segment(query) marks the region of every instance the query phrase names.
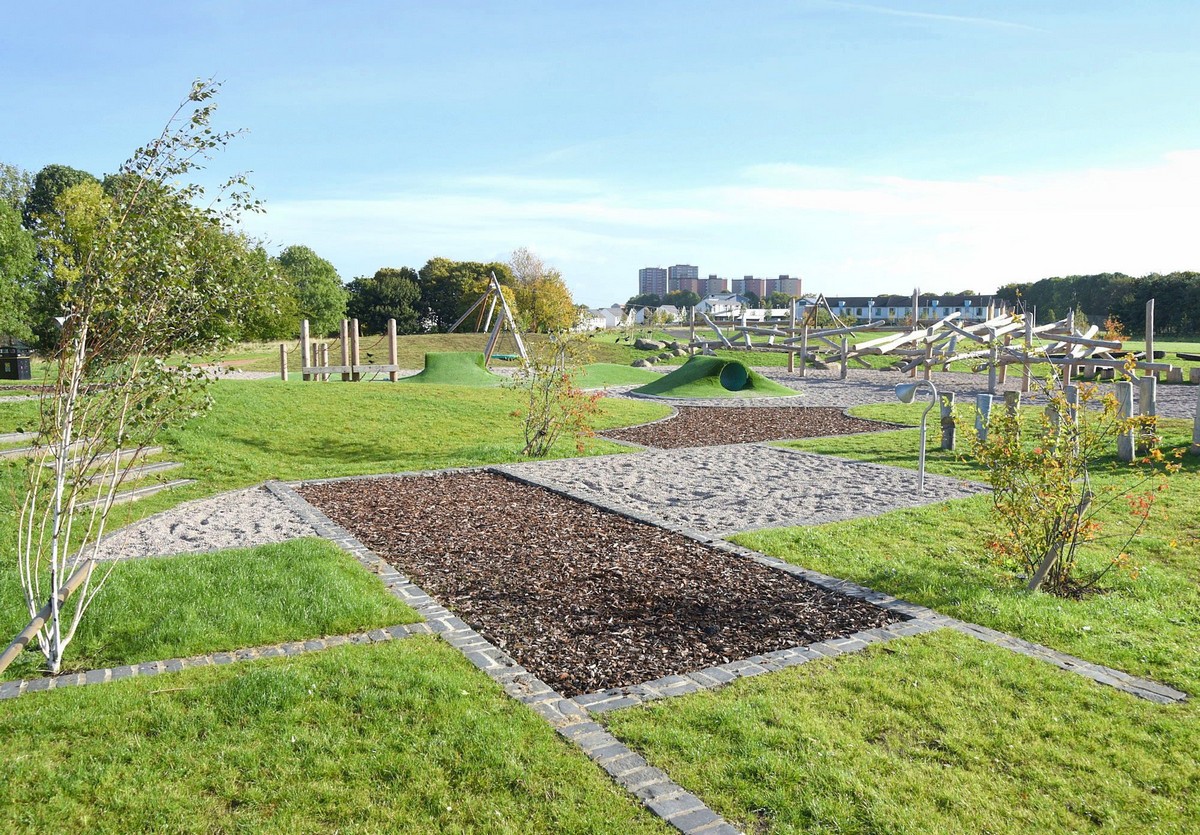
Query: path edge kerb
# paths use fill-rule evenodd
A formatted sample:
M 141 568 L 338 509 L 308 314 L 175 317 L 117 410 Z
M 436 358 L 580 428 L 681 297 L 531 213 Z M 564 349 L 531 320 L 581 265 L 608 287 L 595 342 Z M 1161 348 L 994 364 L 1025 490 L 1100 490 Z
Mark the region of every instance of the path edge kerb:
M 423 616 L 432 633 L 460 651 L 474 665 L 502 687 L 505 693 L 529 707 L 609 774 L 611 778 L 657 816 L 686 835 L 728 835 L 740 832 L 698 798 L 670 779 L 666 773 L 649 765 L 647 761 L 594 721 L 588 711 L 541 680 L 435 600 L 349 532 L 303 498 L 290 483 L 268 482 L 265 486 L 327 538 L 354 556 L 381 579 L 392 593 Z M 409 475 L 432 475 L 439 471 L 426 471 Z

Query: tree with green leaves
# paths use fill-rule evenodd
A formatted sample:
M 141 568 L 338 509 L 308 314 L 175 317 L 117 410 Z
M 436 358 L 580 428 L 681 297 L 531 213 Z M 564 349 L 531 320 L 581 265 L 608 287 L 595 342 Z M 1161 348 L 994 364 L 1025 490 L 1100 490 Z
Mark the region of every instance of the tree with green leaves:
M 676 290 L 668 293 L 662 297 L 661 303 L 675 306 L 680 309 L 695 307 L 701 300 L 700 296 L 695 292 L 687 290 Z
M 207 200 L 202 186 L 185 182 L 195 167 L 225 145 L 236 134 L 210 129 L 216 85 L 199 80 L 160 134 L 121 167 L 120 187 L 106 193 L 93 178 L 64 189 L 38 218 L 37 235 L 45 286 L 58 303 L 60 335 L 52 352 L 49 388 L 40 398 L 40 424 L 19 519 L 17 561 L 31 624 L 0 658 L 0 669 L 27 642 L 35 639 L 52 673 L 57 673 L 83 615 L 102 588 L 115 561 L 101 562 L 106 521 L 120 487 L 162 428 L 188 420 L 209 407 L 205 372 L 169 357 L 206 355 L 237 330 L 260 284 L 252 270 L 236 268 L 245 249 L 231 245 L 230 233 L 242 212 L 258 209 L 242 177 L 230 178 L 215 201 Z
M 0 203 L 4 203 L 15 209 L 20 213 L 23 209 L 27 196 L 33 186 L 33 176 L 22 168 L 9 164 L 0 162 Z
M 335 267 L 308 247 L 294 244 L 283 250 L 276 260 L 277 266 L 292 286 L 300 317 L 309 320 L 311 332 L 315 335 L 326 335 L 336 332 L 346 315 L 347 295 L 346 290 Z
M 98 183 L 98 179 L 88 172 L 65 165 L 52 164 L 44 167 L 35 175 L 31 188 L 26 197 L 23 210 L 23 222 L 26 227 L 31 229 L 43 218 L 54 213 L 57 198 L 71 187 L 87 182 Z
M 419 275 L 414 269 L 404 268 L 381 268 L 372 277 L 358 277 L 347 286 L 349 299 L 347 307 L 348 316 L 357 320 L 367 333 L 385 333 L 389 319 L 396 319 L 397 333 L 411 334 L 419 332 L 419 311 L 420 289 L 418 285 Z
M 792 297 L 786 293 L 778 291 L 773 291 L 764 301 L 764 306 L 770 308 L 790 308 L 792 301 Z
M 422 330 L 446 332 L 489 287 L 491 273 L 495 273 L 502 287 L 507 289 L 506 296 L 512 302 L 511 291 L 515 282 L 507 265 L 501 263 L 459 262 L 440 257 L 429 260 L 419 271 L 420 298 L 419 303 Z
M 35 264 L 35 245 L 33 237 L 22 225 L 19 210 L 6 202 L 0 201 L 0 334 L 26 340 L 33 336 L 29 326 L 30 308 L 32 297 L 29 287 Z
M 551 333 L 569 329 L 574 326 L 576 319 L 575 306 L 569 290 L 558 270 L 548 266 L 535 254 L 524 247 L 513 252 L 508 265 L 514 281 L 518 317 L 524 329 L 529 332 Z
M 652 293 L 646 293 L 633 296 L 625 304 L 625 308 L 658 307 L 664 302 L 660 295 Z

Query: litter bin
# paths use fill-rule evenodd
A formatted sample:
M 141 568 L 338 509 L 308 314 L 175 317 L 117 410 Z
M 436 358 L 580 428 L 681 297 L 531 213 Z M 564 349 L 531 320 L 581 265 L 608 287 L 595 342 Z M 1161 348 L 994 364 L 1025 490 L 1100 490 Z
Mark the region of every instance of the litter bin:
M 0 379 L 7 380 L 31 380 L 31 361 L 29 354 L 23 354 L 18 347 L 10 346 L 0 346 Z

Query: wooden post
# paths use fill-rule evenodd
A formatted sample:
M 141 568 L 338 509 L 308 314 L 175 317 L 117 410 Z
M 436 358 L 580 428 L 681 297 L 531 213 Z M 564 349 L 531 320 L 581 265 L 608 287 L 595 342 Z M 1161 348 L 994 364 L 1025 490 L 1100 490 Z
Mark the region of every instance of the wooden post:
M 808 333 L 809 329 L 806 321 L 801 332 L 801 348 L 799 374 L 801 378 L 805 377 L 808 340 Z
M 911 310 L 912 316 L 912 329 L 915 330 L 919 327 L 919 318 L 918 314 L 919 300 L 919 287 L 915 287 L 913 292 L 912 299 L 912 306 Z
M 323 367 L 328 367 L 329 363 L 329 347 L 328 343 L 323 342 L 318 345 L 318 351 L 319 355 L 318 364 Z M 327 382 L 330 377 L 330 373 L 326 372 L 318 375 L 321 380 Z
M 977 436 L 980 442 L 986 441 L 988 433 L 988 428 L 993 400 L 993 395 L 981 393 L 976 395 L 976 416 L 975 425 Z
M 340 328 L 341 366 L 350 366 L 349 339 L 349 324 L 348 320 L 342 319 Z M 350 373 L 347 371 L 341 373 L 342 381 L 350 381 Z
M 280 376 L 282 381 L 287 382 L 288 378 L 288 370 L 287 347 L 286 343 L 280 343 Z
M 1115 389 L 1118 407 L 1118 419 L 1127 420 L 1132 416 L 1133 400 L 1133 384 L 1127 380 L 1122 380 L 1115 383 Z M 1132 428 L 1117 435 L 1117 454 L 1120 459 L 1127 462 L 1132 461 L 1134 456 L 1134 434 Z
M 395 367 L 398 363 L 397 327 L 395 318 L 389 318 L 387 328 L 388 352 L 388 364 Z M 398 372 L 394 368 L 389 373 L 389 381 L 396 382 L 398 378 Z
M 1148 363 L 1154 361 L 1154 317 L 1155 299 L 1149 299 L 1146 304 L 1145 345 L 1145 359 Z
M 941 449 L 951 451 L 955 450 L 956 430 L 954 412 L 955 393 L 950 392 L 940 394 L 941 438 Z
M 849 340 L 847 335 L 843 335 L 841 339 L 841 360 L 840 379 L 845 380 L 848 374 L 848 362 Z
M 997 373 L 997 380 L 998 384 L 1002 384 L 1006 381 L 1007 363 L 1005 362 L 1000 362 Z M 1004 338 L 1004 347 L 1007 348 L 1011 343 L 1011 337 L 1007 335 Z M 998 355 L 998 360 L 1000 359 Z
M 793 298 L 791 304 L 789 338 L 794 337 L 796 324 L 796 299 Z M 795 351 L 789 351 L 788 356 L 788 372 L 791 373 L 795 371 Z
M 312 358 L 310 342 L 310 336 L 309 321 L 305 318 L 301 323 L 300 330 L 301 370 L 303 371 L 312 366 Z M 307 373 L 303 373 L 302 378 L 305 382 L 311 380 L 311 374 Z
M 998 360 L 996 340 L 996 332 L 994 328 L 988 327 L 989 358 L 988 383 L 988 390 L 990 394 L 995 394 L 997 385 L 997 366 Z
M 1191 454 L 1200 455 L 1200 389 L 1198 389 L 1196 414 L 1194 419 L 1192 441 L 1190 449 Z
M 1035 323 L 1031 314 L 1027 311 L 1024 316 L 1024 351 L 1027 359 L 1022 366 L 1022 373 L 1021 392 L 1026 393 L 1030 392 L 1031 378 L 1031 363 L 1027 358 L 1031 356 L 1033 339 L 1033 331 Z
M 32 640 L 50 617 L 55 606 L 61 607 L 69 597 L 90 575 L 95 563 L 89 558 L 81 563 L 55 595 L 56 600 L 48 601 L 35 615 L 28 624 L 7 647 L 0 656 L 0 672 L 7 668 Z
M 1157 413 L 1156 408 L 1157 379 L 1152 375 L 1146 375 L 1138 379 L 1139 396 L 1138 410 L 1140 415 L 1151 418 L 1155 418 Z M 1151 447 L 1149 441 L 1154 432 L 1153 421 L 1148 424 L 1143 424 L 1137 446 L 1137 455 L 1145 455 Z
M 357 318 L 350 319 L 350 355 L 351 377 L 352 381 L 359 381 L 361 378 L 361 374 L 357 369 L 360 364 L 359 322 Z
M 931 379 L 933 347 L 932 341 L 927 341 L 925 347 L 923 379 L 927 381 Z

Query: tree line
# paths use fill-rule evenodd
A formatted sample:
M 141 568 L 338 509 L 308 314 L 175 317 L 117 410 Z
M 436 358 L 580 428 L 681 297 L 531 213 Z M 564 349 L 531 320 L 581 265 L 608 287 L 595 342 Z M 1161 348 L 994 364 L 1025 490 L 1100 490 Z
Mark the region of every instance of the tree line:
M 1200 332 L 1200 273 L 1188 271 L 1165 274 L 1153 273 L 1140 277 L 1111 273 L 1046 278 L 1033 283 L 1012 283 L 997 289 L 997 296 L 1026 309 L 1036 307 L 1039 322 L 1048 322 L 1063 318 L 1071 311 L 1081 312 L 1096 323 L 1115 316 L 1129 332 L 1144 332 L 1146 323 L 1146 302 L 1155 299 L 1155 333 L 1163 335 L 1192 335 Z
M 305 245 L 290 245 L 272 258 L 259 242 L 199 211 L 188 215 L 195 228 L 196 249 L 176 266 L 194 283 L 212 280 L 215 272 L 222 281 L 240 288 L 237 311 L 207 319 L 202 325 L 227 341 L 264 341 L 296 337 L 299 320 L 308 318 L 313 335 L 335 334 L 342 318 L 356 318 L 366 333 L 383 333 L 388 319 L 395 317 L 399 334 L 445 331 L 486 289 L 494 271 L 520 324 L 527 330 L 546 332 L 570 328 L 579 316 L 561 274 L 526 249 L 518 249 L 506 263 L 484 263 L 432 258 L 420 269 L 387 267 L 345 283 L 333 265 Z M 121 189 L 130 187 L 129 174 L 100 177 L 66 165 L 48 165 L 33 175 L 13 165 L 0 163 L 0 335 L 30 342 L 38 349 L 46 349 L 56 340 L 55 319 L 62 314 L 63 271 L 53 269 L 56 243 L 63 233 L 82 232 L 105 206 L 119 205 Z M 187 193 L 172 197 L 186 203 Z

